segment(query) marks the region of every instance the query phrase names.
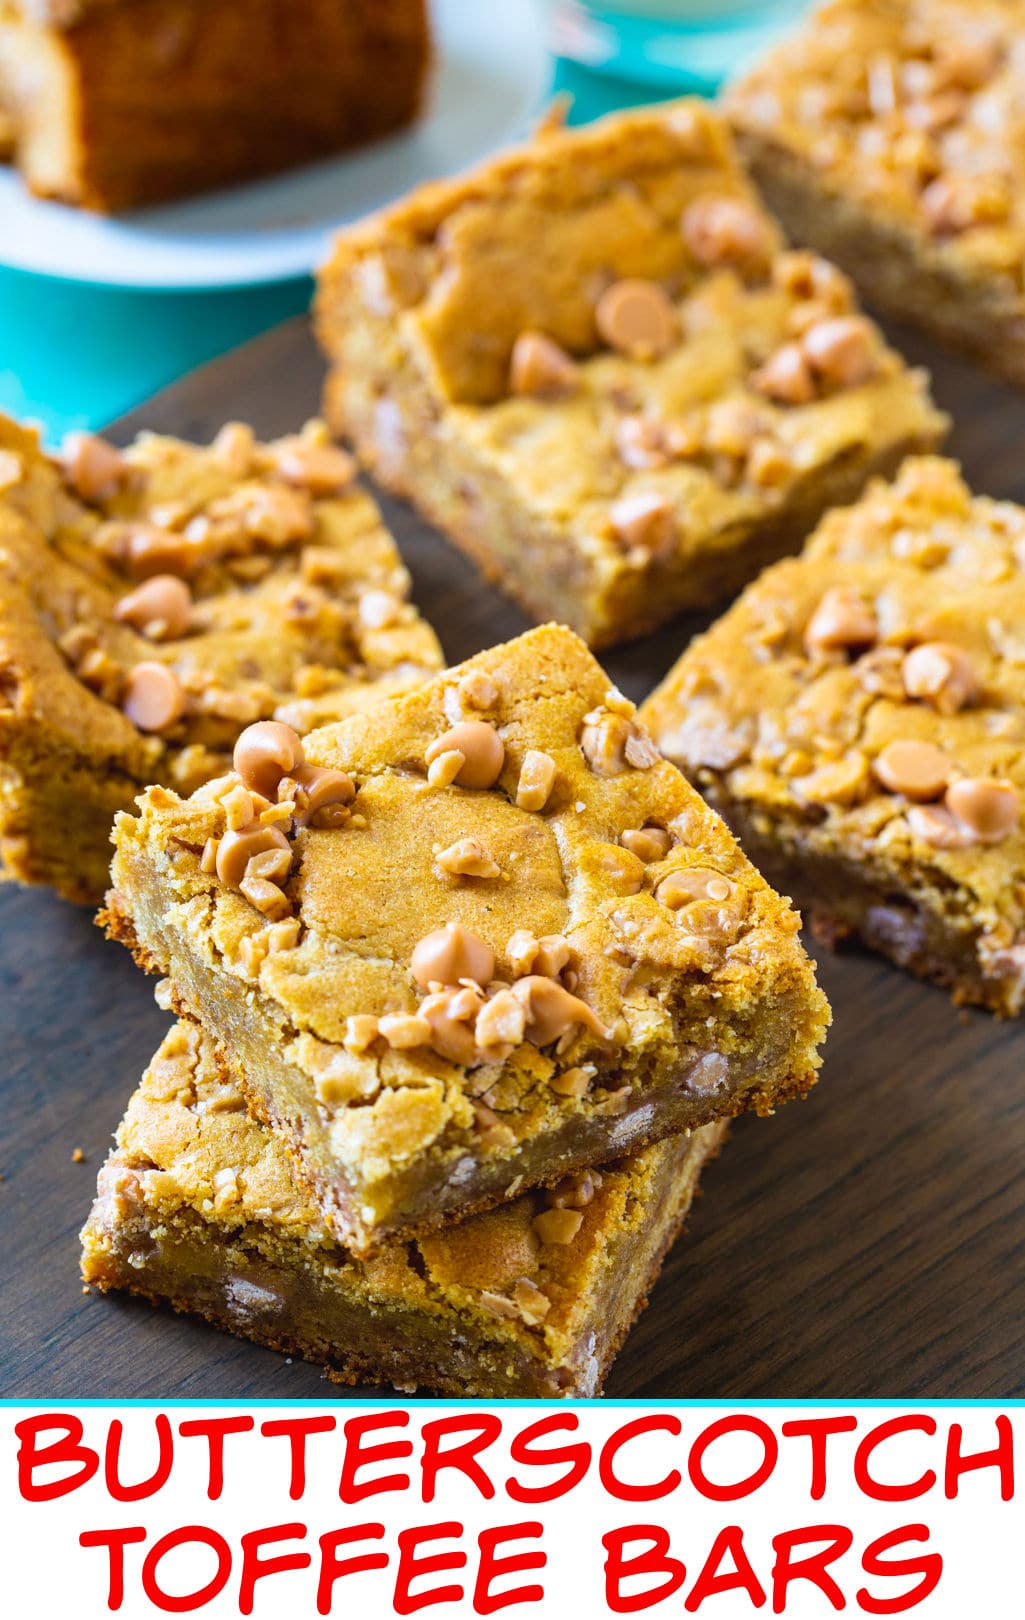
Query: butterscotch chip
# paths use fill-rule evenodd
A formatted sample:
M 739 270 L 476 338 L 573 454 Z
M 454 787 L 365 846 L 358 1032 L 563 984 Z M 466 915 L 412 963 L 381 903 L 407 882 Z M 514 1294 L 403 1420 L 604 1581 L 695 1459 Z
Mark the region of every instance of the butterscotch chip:
M 595 322 L 600 336 L 611 348 L 634 359 L 649 360 L 661 357 L 674 347 L 679 338 L 679 324 L 675 309 L 667 295 L 658 283 L 640 278 L 628 278 L 611 284 L 599 299 L 595 309 Z
M 580 1210 L 564 1208 L 552 1208 L 544 1211 L 535 1217 L 533 1224 L 535 1230 L 542 1243 L 559 1245 L 571 1243 L 579 1232 L 583 1222 L 583 1214 Z
M 151 733 L 165 730 L 180 718 L 185 709 L 185 695 L 173 670 L 160 663 L 143 661 L 128 671 L 120 703 L 126 716 L 139 730 Z
M 821 598 L 806 628 L 804 638 L 806 648 L 813 653 L 850 649 L 869 645 L 875 641 L 878 631 L 875 613 L 856 590 L 837 586 L 826 591 Z
M 902 668 L 903 683 L 908 696 L 928 701 L 942 713 L 949 714 L 957 712 L 978 694 L 978 679 L 973 661 L 963 648 L 947 642 L 927 642 L 915 647 L 904 658 Z
M 192 596 L 188 585 L 175 575 L 159 574 L 151 577 L 134 591 L 123 597 L 115 604 L 114 614 L 118 619 L 131 624 L 147 637 L 154 640 L 175 639 L 185 636 L 190 626 L 192 615 Z
M 352 457 L 339 447 L 307 442 L 298 436 L 278 441 L 269 451 L 272 466 L 277 475 L 291 485 L 308 491 L 318 497 L 338 495 L 348 487 L 355 477 L 356 465 Z
M 516 803 L 519 808 L 533 812 L 540 812 L 548 801 L 557 778 L 557 766 L 551 756 L 539 750 L 529 748 L 524 755 L 516 790 Z
M 675 910 L 698 901 L 710 900 L 718 905 L 730 899 L 734 892 L 735 886 L 721 874 L 710 869 L 698 867 L 683 867 L 668 874 L 660 882 L 656 891 L 657 898 L 670 909 Z
M 236 889 L 240 886 L 251 858 L 267 851 L 291 851 L 286 835 L 278 828 L 257 822 L 239 831 L 228 830 L 219 841 L 216 857 L 216 872 L 221 881 L 229 887 Z
M 425 763 L 429 767 L 444 755 L 457 752 L 463 756 L 463 762 L 450 780 L 470 789 L 486 789 L 494 785 L 501 772 L 505 755 L 504 744 L 493 726 L 484 721 L 462 721 L 430 744 L 425 752 Z
M 543 333 L 536 331 L 525 331 L 514 342 L 510 360 L 509 379 L 510 392 L 516 395 L 538 398 L 555 398 L 570 392 L 577 386 L 578 368 L 569 354 Z
M 763 214 L 742 198 L 711 194 L 698 197 L 683 213 L 681 224 L 683 238 L 697 262 L 707 268 L 730 265 L 746 268 L 762 268 L 767 262 L 774 244 Z
M 304 754 L 301 740 L 293 728 L 279 721 L 259 721 L 246 728 L 236 740 L 232 764 L 246 786 L 272 800 L 276 797 L 278 785 L 284 776 L 293 774 L 304 762 Z
M 432 983 L 455 985 L 467 978 L 482 986 L 490 982 L 494 975 L 495 965 L 494 953 L 482 939 L 460 923 L 448 923 L 442 928 L 432 932 L 419 941 L 412 954 L 410 966 L 414 979 L 424 990 Z
M 558 1039 L 579 1024 L 603 1039 L 610 1039 L 611 1032 L 605 1028 L 589 1006 L 554 980 L 540 975 L 532 974 L 516 981 L 511 988 L 511 993 L 523 1007 L 526 1019 L 525 1038 L 541 1048 Z
M 803 351 L 813 370 L 827 385 L 840 388 L 852 387 L 865 381 L 875 373 L 879 358 L 879 346 L 874 327 L 862 316 L 848 315 L 822 321 L 808 329 L 802 339 Z
M 98 503 L 114 498 L 127 475 L 128 468 L 122 453 L 107 441 L 96 435 L 84 432 L 72 432 L 65 437 L 62 448 L 61 457 L 66 476 L 77 494 L 85 501 Z
M 815 398 L 816 390 L 812 368 L 803 347 L 796 341 L 781 346 L 751 377 L 752 386 L 769 398 L 783 404 L 794 405 L 807 404 Z
M 1017 788 L 1010 781 L 988 778 L 963 777 L 951 783 L 946 790 L 945 803 L 948 810 L 981 842 L 996 842 L 1008 835 L 1019 823 L 1021 802 Z
M 633 491 L 613 503 L 609 510 L 609 520 L 614 538 L 626 549 L 658 554 L 672 548 L 676 537 L 676 522 L 674 504 L 668 496 L 658 491 Z
M 942 794 L 950 779 L 953 763 L 944 751 L 935 745 L 918 739 L 897 739 L 886 746 L 872 763 L 872 770 L 882 785 L 891 792 L 900 794 L 915 800 L 931 800 Z
M 329 818 L 329 812 L 343 810 L 353 801 L 356 793 L 355 786 L 348 772 L 301 763 L 295 766 L 288 777 L 282 777 L 277 786 L 279 798 L 286 783 L 290 786 L 290 795 L 296 807 L 295 813 L 297 824 L 326 825 L 341 825 L 349 816 Z
M 664 829 L 654 826 L 645 826 L 639 829 L 628 829 L 621 835 L 620 844 L 646 864 L 662 860 L 672 846 L 672 836 Z
M 438 866 L 443 872 L 452 875 L 470 876 L 478 878 L 496 878 L 500 876 L 500 868 L 479 841 L 472 838 L 464 838 L 456 841 L 448 847 L 437 852 L 435 859 Z

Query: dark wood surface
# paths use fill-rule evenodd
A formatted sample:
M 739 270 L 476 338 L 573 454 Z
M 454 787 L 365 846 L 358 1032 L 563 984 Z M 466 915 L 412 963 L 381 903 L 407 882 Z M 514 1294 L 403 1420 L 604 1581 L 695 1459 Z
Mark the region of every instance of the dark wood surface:
M 836 1015 L 822 1080 L 806 1103 L 788 1105 L 773 1120 L 741 1120 L 721 1159 L 707 1170 L 701 1199 L 608 1383 L 609 1395 L 708 1397 L 1006 1397 L 1025 1393 L 1022 1315 L 1025 1254 L 1025 1027 L 954 1010 L 943 996 L 869 956 L 852 953 L 821 961 L 822 978 Z M 138 1302 L 82 1294 L 77 1274 L 77 1235 L 121 1109 L 168 1021 L 124 950 L 103 940 L 88 916 L 43 893 L 6 887 L 0 895 L 0 1217 L 3 1239 L 0 1393 L 9 1396 L 343 1397 L 313 1369 Z M 229 417 L 244 417 L 266 434 L 288 431 L 317 409 L 321 368 L 303 322 L 294 321 L 178 384 L 117 425 L 120 439 L 145 426 L 204 440 Z M 525 628 L 523 618 L 407 510 L 386 501 L 386 512 L 414 575 L 416 600 L 436 626 L 452 662 Z M 977 489 L 1025 498 L 1025 401 L 943 356 L 933 364 L 937 396 L 958 418 L 952 445 Z M 681 622 L 604 660 L 623 689 L 639 700 L 664 673 L 696 625 Z M 921 342 L 901 333 L 897 339 L 918 362 L 926 358 Z

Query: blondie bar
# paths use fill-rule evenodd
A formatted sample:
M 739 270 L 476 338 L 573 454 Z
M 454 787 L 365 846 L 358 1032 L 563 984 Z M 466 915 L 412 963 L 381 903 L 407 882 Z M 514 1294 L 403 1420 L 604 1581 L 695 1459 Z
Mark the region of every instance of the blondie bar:
M 441 1221 L 746 1107 L 764 1111 L 812 1084 L 829 1011 L 798 940 L 798 918 L 746 861 L 723 825 L 656 749 L 583 644 L 565 628 L 545 627 L 481 654 L 407 695 L 299 740 L 280 726 L 250 727 L 235 749 L 236 774 L 185 799 L 156 787 L 119 819 L 106 923 L 147 968 L 168 976 L 168 1004 L 200 1021 L 237 1069 L 255 1112 L 294 1147 L 311 1190 L 340 1239 L 361 1254 L 381 1238 Z
M 328 443 L 321 424 L 264 446 L 241 424 L 228 425 L 208 449 L 147 435 L 123 454 L 96 437 L 78 435 L 68 441 L 62 463 L 43 454 L 35 435 L 0 417 L 0 854 L 8 876 L 52 885 L 70 899 L 98 902 L 108 882 L 112 818 L 149 782 L 166 782 L 186 792 L 228 768 L 235 736 L 247 722 L 276 715 L 303 732 L 388 692 L 413 685 L 442 663 L 435 636 L 407 601 L 409 578 L 370 498 L 352 484 L 352 460 Z
M 256 177 L 328 155 L 395 131 L 417 116 L 430 54 L 425 0 L 266 0 L 0 0 L 0 101 L 13 126 L 15 157 L 34 192 L 105 212 L 125 209 Z
M 828 515 L 800 559 L 784 561 L 765 573 L 713 629 L 693 644 L 641 712 L 658 742 L 727 818 L 747 851 L 805 910 L 816 932 L 828 939 L 852 933 L 904 966 L 949 987 L 958 999 L 1016 1015 L 1025 1005 L 1025 845 L 1020 812 L 1025 783 L 1025 510 L 1008 502 L 973 498 L 951 462 L 926 457 L 908 462 L 893 485 L 875 484 L 856 507 Z
M 703 1163 L 717 1148 L 725 1126 L 714 1124 L 597 1171 L 568 1178 L 549 1193 L 529 1192 L 501 1208 L 406 1242 L 393 1241 L 364 1264 L 337 1243 L 296 1179 L 288 1154 L 274 1135 L 248 1118 L 240 1092 L 224 1080 L 209 1041 L 193 1024 L 180 1023 L 168 1034 L 129 1105 L 114 1149 L 99 1176 L 98 1196 L 82 1236 L 85 1282 L 166 1302 L 265 1345 L 322 1363 L 339 1383 L 378 1382 L 483 1398 L 595 1396 L 688 1210 Z
M 819 258 L 788 252 L 739 169 L 723 125 L 706 106 L 687 102 L 621 114 L 578 130 L 549 132 L 460 179 L 424 187 L 396 206 L 342 233 L 320 279 L 318 329 L 332 366 L 326 413 L 384 485 L 408 497 L 535 618 L 563 620 L 595 647 L 636 635 L 684 608 L 726 600 L 766 562 L 798 546 L 825 508 L 857 494 L 870 471 L 894 469 L 906 450 L 935 446 L 947 424 L 930 403 L 923 374 L 908 372 L 856 306 L 846 278 Z
M 797 37 L 780 45 L 728 94 L 727 103 L 744 154 L 768 201 L 794 239 L 827 254 L 848 271 L 871 302 L 920 326 L 1020 385 L 1025 383 L 1025 71 L 1020 45 L 1021 6 L 1001 0 L 835 0 L 810 16 Z

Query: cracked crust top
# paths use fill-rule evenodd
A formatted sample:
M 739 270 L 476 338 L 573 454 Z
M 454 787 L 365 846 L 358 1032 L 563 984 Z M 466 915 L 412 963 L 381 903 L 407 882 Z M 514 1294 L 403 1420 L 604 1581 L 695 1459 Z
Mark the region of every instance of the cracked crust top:
M 261 446 L 247 428 L 231 423 L 208 448 L 145 434 L 123 455 L 86 435 L 69 446 L 64 464 L 43 454 L 36 435 L 0 417 L 0 754 L 40 752 L 94 756 L 98 770 L 116 770 L 140 783 L 165 780 L 187 791 L 225 768 L 240 725 L 275 714 L 303 732 L 413 683 L 441 664 L 437 639 L 408 602 L 409 578 L 370 498 L 344 478 L 318 481 L 316 457 L 325 453 L 344 474 L 347 458 L 328 448 L 318 423 L 289 440 Z
M 698 102 L 623 113 L 576 129 L 551 131 L 459 178 L 420 188 L 402 202 L 342 232 L 321 275 L 317 304 L 320 340 L 337 366 L 327 394 L 334 425 L 351 433 L 378 476 L 427 505 L 431 474 L 415 455 L 422 433 L 436 433 L 439 458 L 467 457 L 453 477 L 466 498 L 467 547 L 516 579 L 488 543 L 487 502 L 505 488 L 529 521 L 566 540 L 565 555 L 537 557 L 567 597 L 591 604 L 573 617 L 597 643 L 656 619 L 681 597 L 664 582 L 721 553 L 725 561 L 796 499 L 814 499 L 815 483 L 844 469 L 938 444 L 948 424 L 930 401 L 925 373 L 909 371 L 858 307 L 852 287 L 837 269 L 808 253 L 790 252 L 740 168 L 722 118 Z M 634 598 L 647 589 L 651 605 L 642 612 Z M 482 513 L 474 518 L 474 491 L 479 481 Z
M 408 696 L 311 735 L 304 744 L 308 764 L 347 775 L 356 790 L 339 825 L 293 829 L 291 874 L 280 878 L 291 914 L 273 922 L 216 876 L 216 842 L 227 836 L 223 789 L 201 790 L 188 801 L 156 788 L 139 799 L 140 815 L 117 820 L 111 921 L 145 907 L 143 870 L 150 872 L 168 921 L 201 960 L 250 986 L 287 1059 L 314 1089 L 338 1160 L 380 1177 L 445 1140 L 471 1152 L 519 1139 L 574 1108 L 615 1116 L 634 1087 L 678 1075 L 689 1051 L 743 1060 L 771 1033 L 779 1065 L 774 1082 L 749 1074 L 747 1092 L 711 1112 L 771 1102 L 810 1083 L 828 1012 L 797 936 L 798 917 L 746 861 L 729 833 L 674 768 L 662 760 L 580 640 L 552 625 L 479 655 Z M 475 746 L 476 728 L 494 740 L 491 787 L 463 785 L 447 764 Z M 469 867 L 445 858 L 468 842 L 476 848 Z M 452 924 L 466 936 L 446 957 Z
M 935 457 L 908 460 L 894 484 L 876 482 L 856 506 L 829 514 L 799 557 L 768 570 L 709 632 L 693 643 L 642 712 L 660 746 L 717 799 L 767 823 L 800 827 L 811 848 L 883 865 L 913 888 L 958 895 L 957 918 L 982 930 L 981 956 L 993 973 L 1025 955 L 1025 836 L 1020 813 L 1025 797 L 1025 510 L 1009 502 L 972 496 L 954 463 Z

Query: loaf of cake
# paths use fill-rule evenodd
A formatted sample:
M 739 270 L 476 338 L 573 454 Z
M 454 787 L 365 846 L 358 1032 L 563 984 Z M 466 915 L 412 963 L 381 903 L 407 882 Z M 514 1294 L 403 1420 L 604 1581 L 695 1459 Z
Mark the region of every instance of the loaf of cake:
M 413 120 L 419 108 L 430 55 L 425 0 L 278 0 L 49 0 L 0 0 L 0 156 L 12 142 L 15 158 L 32 192 L 103 212 L 119 211 L 242 181 L 332 154 L 397 130 Z

